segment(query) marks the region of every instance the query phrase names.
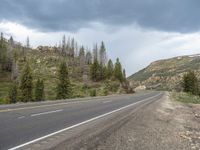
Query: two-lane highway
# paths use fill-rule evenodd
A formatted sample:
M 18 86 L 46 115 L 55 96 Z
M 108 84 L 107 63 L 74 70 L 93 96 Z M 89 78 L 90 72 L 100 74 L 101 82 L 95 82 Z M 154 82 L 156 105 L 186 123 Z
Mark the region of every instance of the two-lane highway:
M 82 101 L 67 102 L 63 101 L 45 103 L 41 105 L 38 103 L 33 105 L 21 105 L 1 106 L 0 109 L 0 149 L 2 150 L 11 148 L 13 149 L 17 149 L 32 143 L 56 134 L 69 129 L 79 126 L 83 124 L 116 112 L 126 108 L 130 107 L 135 104 L 143 103 L 151 100 L 157 100 L 161 98 L 164 92 L 150 92 L 148 93 L 130 95 L 114 96 L 95 99 L 94 100 L 90 99 Z

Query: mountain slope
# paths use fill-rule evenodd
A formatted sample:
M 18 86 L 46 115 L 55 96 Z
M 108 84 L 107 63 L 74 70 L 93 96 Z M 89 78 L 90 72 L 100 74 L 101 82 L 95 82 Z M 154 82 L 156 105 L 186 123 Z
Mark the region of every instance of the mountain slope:
M 197 76 L 200 77 L 200 56 L 198 53 L 197 55 L 193 55 L 174 57 L 174 58 L 156 61 L 152 63 L 148 66 L 145 68 L 134 74 L 128 78 L 131 82 L 133 86 L 145 85 L 147 88 L 151 89 L 168 90 L 172 90 L 176 89 L 177 90 L 181 90 L 181 81 L 183 76 L 188 70 L 192 70 L 196 72 Z
M 102 59 L 100 56 L 106 56 L 106 50 L 102 41 L 101 47 L 97 47 L 92 54 L 92 50 L 87 49 L 75 42 L 73 38 L 66 43 L 66 41 L 63 42 L 63 46 L 40 46 L 35 49 L 25 46 L 23 46 L 19 43 L 12 40 L 8 40 L 2 37 L 0 39 L 0 104 L 9 103 L 9 91 L 11 87 L 13 82 L 16 82 L 18 88 L 17 93 L 17 99 L 20 103 L 21 99 L 21 88 L 20 90 L 21 74 L 24 67 L 28 62 L 31 69 L 31 73 L 33 78 L 33 89 L 32 94 L 34 98 L 35 86 L 38 78 L 44 80 L 44 95 L 47 100 L 55 100 L 56 98 L 58 78 L 59 66 L 62 61 L 65 61 L 68 67 L 68 71 L 72 89 L 71 97 L 74 98 L 81 97 L 98 96 L 102 96 L 111 94 L 122 93 L 126 93 L 128 84 L 124 83 L 122 84 L 118 79 L 114 77 L 114 65 L 112 64 L 111 76 L 110 77 L 107 75 L 108 69 L 107 65 L 107 61 Z M 96 78 L 95 80 L 91 78 L 91 67 L 94 63 L 94 57 L 98 61 L 95 69 L 100 70 L 95 72 Z M 122 75 L 122 70 L 120 72 Z

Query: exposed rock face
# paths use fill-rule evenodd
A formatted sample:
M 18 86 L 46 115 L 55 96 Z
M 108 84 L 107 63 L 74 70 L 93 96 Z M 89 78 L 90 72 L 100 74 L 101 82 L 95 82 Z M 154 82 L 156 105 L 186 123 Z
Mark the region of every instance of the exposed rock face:
M 191 55 L 189 56 L 181 56 L 169 59 L 162 60 L 156 61 L 152 63 L 147 67 L 134 74 L 128 78 L 131 82 L 134 87 L 136 87 L 140 85 L 143 85 L 147 87 L 147 89 L 151 89 L 170 90 L 181 90 L 181 83 L 183 75 L 188 71 L 191 70 L 195 71 L 196 75 L 200 78 L 200 55 Z
M 136 91 L 141 91 L 146 90 L 146 86 L 142 85 L 141 85 L 137 87 L 133 90 L 135 91 L 138 92 Z

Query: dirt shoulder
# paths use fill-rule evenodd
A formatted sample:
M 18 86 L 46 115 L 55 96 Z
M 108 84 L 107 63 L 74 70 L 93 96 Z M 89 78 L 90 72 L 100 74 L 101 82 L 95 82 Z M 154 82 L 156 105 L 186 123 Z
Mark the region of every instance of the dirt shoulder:
M 106 141 L 107 142 L 97 147 L 98 150 L 106 150 L 110 149 L 121 150 L 166 150 L 183 150 L 200 149 L 200 105 L 191 105 L 179 103 L 169 99 L 169 94 L 167 93 L 162 100 L 153 103 L 142 109 L 139 110 L 133 114 L 131 120 L 118 130 L 111 135 Z

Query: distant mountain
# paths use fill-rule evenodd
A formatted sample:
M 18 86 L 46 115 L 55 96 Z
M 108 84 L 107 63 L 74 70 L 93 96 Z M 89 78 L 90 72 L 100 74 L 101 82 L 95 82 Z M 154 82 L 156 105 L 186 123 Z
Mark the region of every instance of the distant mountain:
M 175 57 L 170 59 L 167 59 L 156 61 L 150 64 L 150 65 L 136 73 L 130 76 L 128 79 L 134 87 L 141 86 L 146 86 L 148 90 L 149 89 L 166 90 L 172 90 L 176 89 L 177 90 L 181 90 L 181 83 L 183 75 L 189 70 L 194 70 L 197 75 L 199 79 L 200 77 L 200 54 L 195 54 L 197 55 L 191 55 Z

